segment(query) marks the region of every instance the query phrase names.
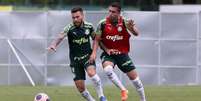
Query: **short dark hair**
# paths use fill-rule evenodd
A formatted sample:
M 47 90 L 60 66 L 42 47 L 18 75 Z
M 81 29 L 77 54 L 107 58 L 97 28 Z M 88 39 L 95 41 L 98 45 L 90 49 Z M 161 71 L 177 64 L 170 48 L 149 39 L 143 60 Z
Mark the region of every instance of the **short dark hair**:
M 83 9 L 80 7 L 75 7 L 71 9 L 71 13 L 75 13 L 79 11 L 82 12 L 83 12 Z
M 119 13 L 121 10 L 121 6 L 119 2 L 113 2 L 109 5 L 112 7 L 114 7 L 118 8 Z

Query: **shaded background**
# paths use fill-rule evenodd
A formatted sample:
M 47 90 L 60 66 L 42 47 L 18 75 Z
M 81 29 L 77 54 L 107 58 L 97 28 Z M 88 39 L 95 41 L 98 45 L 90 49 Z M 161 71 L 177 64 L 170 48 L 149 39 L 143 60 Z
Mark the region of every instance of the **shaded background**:
M 74 85 L 73 80 L 73 75 L 69 66 L 68 50 L 67 38 L 60 45 L 56 53 L 48 53 L 46 49 L 52 40 L 55 38 L 57 34 L 63 30 L 64 26 L 71 22 L 70 8 L 75 5 L 80 5 L 84 7 L 85 11 L 85 19 L 90 22 L 96 27 L 98 22 L 106 16 L 107 12 L 107 5 L 112 1 L 96 0 L 76 0 L 80 3 L 75 3 L 71 0 L 33 0 L 0 0 L 0 4 L 4 6 L 7 5 L 12 5 L 12 11 L 1 11 L 0 16 L 0 85 L 31 85 L 30 82 L 22 68 L 19 62 L 8 43 L 8 40 L 10 40 L 20 58 L 27 69 L 36 85 Z M 130 41 L 131 43 L 131 50 L 130 55 L 133 61 L 136 66 L 142 80 L 145 85 L 197 85 L 201 84 L 201 9 L 196 8 L 189 11 L 175 10 L 171 10 L 167 7 L 160 10 L 159 4 L 200 4 L 200 0 L 160 0 L 160 2 L 156 0 L 121 0 L 121 2 L 123 9 L 122 15 L 128 18 L 134 19 L 141 33 L 139 37 L 132 37 Z M 99 58 L 101 51 L 99 50 L 97 58 L 97 70 L 101 77 L 105 85 L 111 84 L 110 82 L 104 74 L 101 66 L 101 62 Z M 124 84 L 129 85 L 130 83 L 127 77 L 116 68 L 114 69 Z M 87 84 L 91 84 L 91 81 L 87 79 Z M 196 6 L 191 5 L 190 8 L 194 8 Z

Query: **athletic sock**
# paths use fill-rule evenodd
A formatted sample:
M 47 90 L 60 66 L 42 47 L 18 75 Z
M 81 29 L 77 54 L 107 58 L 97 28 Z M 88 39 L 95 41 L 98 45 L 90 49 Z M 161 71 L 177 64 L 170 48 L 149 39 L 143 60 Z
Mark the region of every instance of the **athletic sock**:
M 100 98 L 102 96 L 104 96 L 103 91 L 102 84 L 100 78 L 96 73 L 92 78 L 91 76 L 91 80 L 92 80 L 98 96 Z
M 138 76 L 135 80 L 131 80 L 137 91 L 140 97 L 141 101 L 146 101 L 144 90 L 144 89 L 143 85 L 140 79 L 139 78 Z
M 88 91 L 89 90 L 84 89 L 86 90 L 82 92 L 81 95 L 88 101 L 96 101 L 94 99 Z
M 126 89 L 121 82 L 115 73 L 114 74 L 113 67 L 109 65 L 105 67 L 104 70 L 109 79 L 113 82 L 114 85 L 115 83 L 115 87 L 116 86 L 122 90 L 126 90 Z

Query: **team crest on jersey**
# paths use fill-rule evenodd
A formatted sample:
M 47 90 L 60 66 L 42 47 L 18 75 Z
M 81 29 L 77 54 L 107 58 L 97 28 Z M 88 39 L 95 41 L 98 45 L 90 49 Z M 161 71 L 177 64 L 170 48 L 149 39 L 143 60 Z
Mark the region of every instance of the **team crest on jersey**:
M 119 26 L 117 29 L 119 33 L 120 32 L 122 31 L 122 27 Z
M 87 35 L 90 33 L 89 29 L 86 29 L 85 32 L 86 36 Z

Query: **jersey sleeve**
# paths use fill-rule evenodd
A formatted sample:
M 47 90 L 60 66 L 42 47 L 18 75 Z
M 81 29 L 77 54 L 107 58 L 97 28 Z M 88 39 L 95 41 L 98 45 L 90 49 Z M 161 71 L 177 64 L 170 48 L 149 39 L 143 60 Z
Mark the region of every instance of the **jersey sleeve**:
M 72 24 L 68 24 L 70 25 L 65 26 L 63 30 L 63 31 L 64 36 L 68 36 L 66 35 L 68 34 L 70 29 L 72 26 Z
M 96 33 L 97 35 L 101 35 L 103 30 L 103 24 L 105 23 L 106 19 L 104 19 L 100 21 L 97 26 Z
M 90 29 L 90 33 L 93 34 L 95 31 L 93 25 L 92 25 Z
M 102 33 L 101 26 L 100 22 L 97 27 L 96 32 L 97 35 L 101 35 Z
M 93 25 L 92 25 L 90 29 L 90 35 L 93 40 L 94 38 L 96 33 L 95 32 Z

